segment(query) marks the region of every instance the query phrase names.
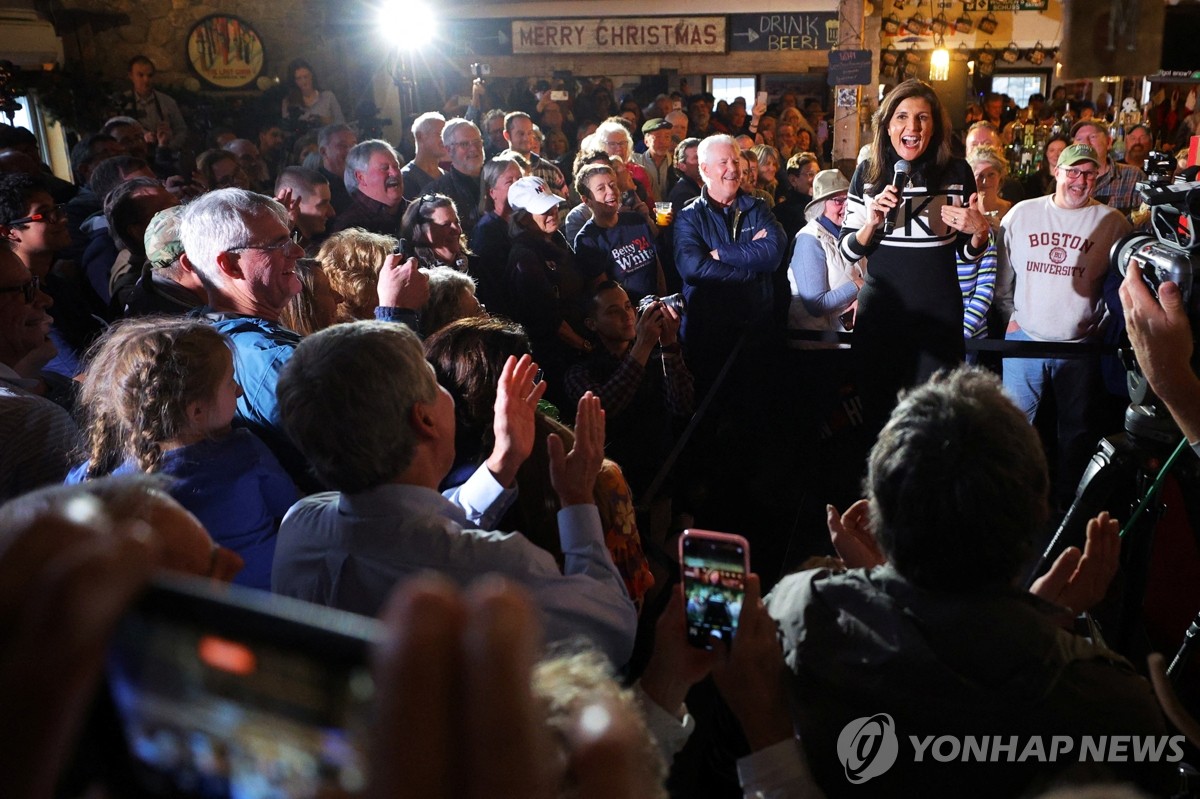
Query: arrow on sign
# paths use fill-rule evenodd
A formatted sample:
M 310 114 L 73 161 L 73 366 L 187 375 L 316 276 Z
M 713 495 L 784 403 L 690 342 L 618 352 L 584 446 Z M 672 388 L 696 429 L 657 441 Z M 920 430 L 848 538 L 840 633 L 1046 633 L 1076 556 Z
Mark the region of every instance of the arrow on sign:
M 509 38 L 504 31 L 497 31 L 495 36 L 489 36 L 479 37 L 478 41 L 497 41 L 501 46 L 507 43 Z
M 734 33 L 733 37 L 743 36 L 747 38 L 747 43 L 751 43 L 757 40 L 760 36 L 758 33 L 751 29 L 747 29 L 746 33 Z

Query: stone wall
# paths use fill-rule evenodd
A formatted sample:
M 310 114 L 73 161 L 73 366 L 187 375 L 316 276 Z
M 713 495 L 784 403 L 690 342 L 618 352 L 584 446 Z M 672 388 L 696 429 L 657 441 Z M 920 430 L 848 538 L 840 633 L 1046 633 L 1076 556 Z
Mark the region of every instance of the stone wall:
M 189 69 L 184 48 L 186 36 L 196 22 L 212 14 L 232 14 L 245 20 L 262 38 L 265 54 L 264 77 L 283 80 L 288 62 L 301 56 L 311 62 L 324 88 L 335 90 L 344 107 L 350 103 L 351 83 L 358 71 L 344 69 L 347 37 L 325 35 L 338 7 L 313 0 L 290 0 L 286 2 L 255 0 L 229 0 L 221 3 L 210 0 L 65 0 L 64 7 L 102 14 L 127 14 L 129 23 L 104 29 L 104 23 L 82 26 L 77 34 L 64 35 L 64 49 L 69 65 L 83 65 L 90 75 L 117 82 L 126 76 L 128 59 L 140 53 L 152 58 L 158 69 L 158 85 L 208 91 Z M 252 84 L 245 91 L 258 91 Z

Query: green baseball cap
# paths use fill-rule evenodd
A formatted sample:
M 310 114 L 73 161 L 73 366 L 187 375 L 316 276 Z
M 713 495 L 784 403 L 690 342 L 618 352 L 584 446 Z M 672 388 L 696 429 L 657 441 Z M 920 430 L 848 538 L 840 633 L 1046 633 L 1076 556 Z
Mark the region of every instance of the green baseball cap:
M 1085 161 L 1089 161 L 1100 167 L 1100 159 L 1095 149 L 1086 144 L 1078 143 L 1074 143 L 1063 149 L 1059 156 L 1057 163 L 1057 167 L 1069 167 Z

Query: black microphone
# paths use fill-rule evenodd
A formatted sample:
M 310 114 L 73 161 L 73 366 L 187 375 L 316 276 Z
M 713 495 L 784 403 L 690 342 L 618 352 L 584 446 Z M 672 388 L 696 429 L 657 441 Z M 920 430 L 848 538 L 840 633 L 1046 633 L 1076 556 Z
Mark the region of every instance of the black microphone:
M 899 199 L 903 200 L 899 195 L 908 182 L 911 166 L 908 161 L 901 159 L 895 165 L 895 170 L 891 185 L 897 189 Z M 896 217 L 900 203 L 898 201 L 897 205 L 889 210 L 886 215 L 883 230 L 884 236 L 889 235 L 894 231 Z

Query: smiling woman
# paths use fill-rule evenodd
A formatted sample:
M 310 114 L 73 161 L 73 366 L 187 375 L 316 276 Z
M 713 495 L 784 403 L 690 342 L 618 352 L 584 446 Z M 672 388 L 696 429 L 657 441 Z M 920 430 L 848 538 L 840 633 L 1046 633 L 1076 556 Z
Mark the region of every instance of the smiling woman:
M 870 256 L 870 271 L 860 295 L 853 343 L 859 388 L 870 424 L 880 427 L 895 403 L 898 389 L 920 384 L 940 368 L 953 366 L 964 359 L 962 298 L 957 278 L 956 255 L 964 262 L 976 262 L 989 243 L 989 225 L 977 203 L 975 178 L 966 161 L 950 157 L 949 119 L 930 85 L 911 79 L 897 86 L 883 101 L 874 119 L 874 135 L 868 159 L 859 165 L 851 181 L 840 245 L 843 254 L 852 261 Z M 908 180 L 901 174 L 907 166 Z

